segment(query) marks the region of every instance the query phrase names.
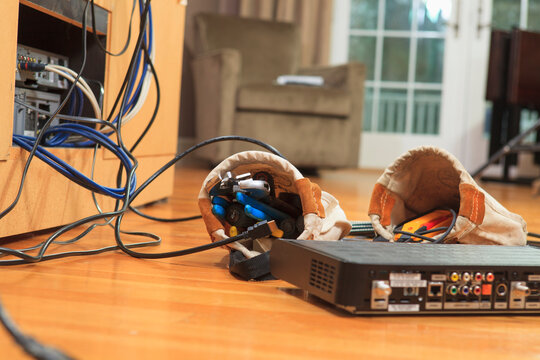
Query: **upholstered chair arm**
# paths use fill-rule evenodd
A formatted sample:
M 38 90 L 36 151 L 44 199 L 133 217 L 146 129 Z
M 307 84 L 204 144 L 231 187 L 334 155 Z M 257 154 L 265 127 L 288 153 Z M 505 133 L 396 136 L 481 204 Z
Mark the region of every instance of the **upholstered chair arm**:
M 351 62 L 346 64 L 334 66 L 325 66 L 299 69 L 298 74 L 301 75 L 312 75 L 324 77 L 325 86 L 333 88 L 354 91 L 358 91 L 359 89 L 363 89 L 365 77 L 365 65 L 357 62 Z
M 198 55 L 192 62 L 194 81 L 195 95 L 196 127 L 197 137 L 199 141 L 208 139 L 222 134 L 233 135 L 234 118 L 238 81 L 241 68 L 241 56 L 239 51 L 234 49 L 219 49 Z M 219 147 L 220 154 L 214 154 L 219 158 L 226 157 L 231 144 L 225 144 Z

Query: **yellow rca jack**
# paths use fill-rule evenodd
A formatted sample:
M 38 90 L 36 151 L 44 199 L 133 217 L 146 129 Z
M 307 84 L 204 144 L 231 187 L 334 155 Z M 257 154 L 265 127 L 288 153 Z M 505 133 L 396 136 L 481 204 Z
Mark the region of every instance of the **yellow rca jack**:
M 459 279 L 459 274 L 456 272 L 452 272 L 449 277 L 451 282 L 457 282 Z

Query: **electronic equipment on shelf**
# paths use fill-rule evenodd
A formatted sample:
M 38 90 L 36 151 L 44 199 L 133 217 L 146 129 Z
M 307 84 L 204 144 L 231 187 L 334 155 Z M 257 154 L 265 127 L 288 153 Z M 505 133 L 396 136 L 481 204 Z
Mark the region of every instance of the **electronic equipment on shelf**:
M 540 249 L 532 247 L 444 244 L 383 243 L 360 240 L 329 241 L 281 240 L 274 241 L 270 257 L 271 271 L 274 276 L 295 285 L 313 295 L 348 311 L 354 314 L 377 315 L 408 314 L 521 314 L 540 313 Z

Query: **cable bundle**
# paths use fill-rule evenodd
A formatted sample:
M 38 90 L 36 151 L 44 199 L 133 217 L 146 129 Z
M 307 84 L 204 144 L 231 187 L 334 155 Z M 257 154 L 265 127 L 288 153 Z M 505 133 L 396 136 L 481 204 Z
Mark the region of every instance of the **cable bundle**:
M 134 164 L 124 150 L 108 137 L 115 132 L 113 127 L 120 122 L 120 126 L 124 125 L 138 113 L 146 100 L 152 80 L 152 63 L 155 56 L 153 27 L 151 9 L 149 5 L 146 11 L 143 1 L 138 0 L 142 23 L 143 16 L 147 16 L 147 24 L 141 34 L 142 45 L 138 48 L 135 63 L 130 65 L 133 70 L 127 90 L 127 101 L 122 103 L 121 111 L 110 123 L 111 114 L 107 122 L 94 121 L 94 124 L 102 125 L 99 130 L 89 126 L 72 123 L 65 123 L 48 128 L 44 127 L 43 132 L 38 138 L 20 135 L 13 135 L 13 143 L 30 152 L 38 142 L 35 155 L 57 171 L 78 184 L 96 193 L 110 196 L 116 199 L 122 199 L 127 187 L 120 187 L 113 188 L 100 185 L 51 153 L 43 146 L 54 147 L 90 147 L 99 145 L 112 152 L 121 162 L 126 171 L 130 172 L 133 168 Z M 89 122 L 81 117 L 83 100 L 82 93 L 88 99 L 93 111 L 95 119 L 101 120 L 103 115 L 100 105 L 89 85 L 80 74 L 64 66 L 47 64 L 40 70 L 52 72 L 68 80 L 72 85 L 77 87 L 79 108 L 77 112 L 78 116 L 74 116 L 74 100 L 77 96 L 75 92 L 71 91 L 69 116 L 56 115 L 15 100 L 21 105 L 47 115 L 52 119 L 54 116 L 74 122 Z M 130 179 L 131 189 L 134 190 L 136 185 L 136 176 Z M 139 68 L 143 69 L 139 78 Z M 134 0 L 132 14 L 136 4 Z M 124 49 L 119 55 L 127 48 L 127 43 Z
M 94 192 L 112 197 L 116 199 L 122 199 L 126 191 L 125 187 L 113 188 L 100 185 L 65 162 L 41 146 L 38 146 L 35 155 L 53 168 L 72 181 Z M 129 173 L 133 168 L 133 164 L 126 153 L 108 137 L 101 133 L 89 127 L 77 124 L 65 124 L 61 126 L 51 128 L 45 131 L 45 136 L 50 134 L 69 137 L 71 135 L 77 135 L 88 139 L 94 143 L 100 145 L 113 153 L 121 162 L 123 166 Z M 19 136 L 14 136 L 12 142 L 30 152 L 35 143 L 29 137 Z M 136 186 L 136 178 L 134 175 L 131 180 L 131 185 L 132 191 Z

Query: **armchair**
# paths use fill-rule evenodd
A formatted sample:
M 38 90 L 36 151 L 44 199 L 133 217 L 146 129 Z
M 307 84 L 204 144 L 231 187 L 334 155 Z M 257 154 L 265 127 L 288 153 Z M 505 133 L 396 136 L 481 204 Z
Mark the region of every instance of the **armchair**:
M 286 158 L 298 167 L 357 167 L 361 132 L 365 66 L 356 62 L 340 66 L 303 69 L 298 68 L 300 51 L 299 30 L 292 24 L 211 14 L 200 14 L 195 17 L 196 35 L 196 56 L 192 64 L 195 82 L 196 128 L 198 141 L 222 135 L 239 135 L 251 137 L 264 141 L 280 150 Z M 233 153 L 249 149 L 246 144 L 223 142 L 203 150 L 201 155 L 215 164 Z M 317 75 L 324 77 L 324 86 L 316 87 L 293 85 L 278 85 L 274 83 L 277 76 L 286 74 Z

